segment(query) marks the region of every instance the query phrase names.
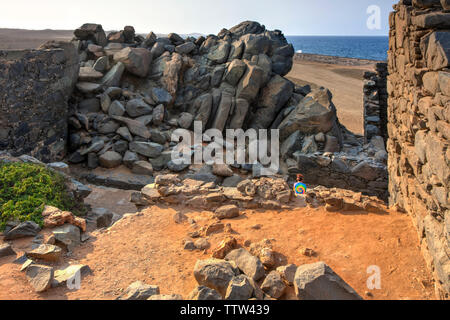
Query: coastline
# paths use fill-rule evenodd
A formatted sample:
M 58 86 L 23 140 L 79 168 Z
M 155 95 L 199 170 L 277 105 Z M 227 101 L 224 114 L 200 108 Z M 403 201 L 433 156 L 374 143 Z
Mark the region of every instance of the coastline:
M 294 58 L 294 62 L 313 62 L 317 63 L 338 65 L 349 66 L 365 66 L 375 64 L 381 62 L 387 62 L 385 61 L 375 60 L 354 58 L 333 56 L 317 54 L 303 53 L 295 53 Z

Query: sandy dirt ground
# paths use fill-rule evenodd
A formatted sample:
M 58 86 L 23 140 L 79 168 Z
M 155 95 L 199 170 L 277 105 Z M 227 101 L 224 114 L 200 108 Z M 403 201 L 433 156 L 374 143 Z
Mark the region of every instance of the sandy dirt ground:
M 322 86 L 327 88 L 333 93 L 333 101 L 337 109 L 338 116 L 341 123 L 346 126 L 349 130 L 357 134 L 363 135 L 363 75 L 364 71 L 375 69 L 373 64 L 357 66 L 344 66 L 338 65 L 296 60 L 291 71 L 286 77 L 295 83 L 301 85 L 310 84 L 313 88 Z
M 265 238 L 274 239 L 274 248 L 279 254 L 282 263 L 306 264 L 323 260 L 366 299 L 434 299 L 433 284 L 419 249 L 417 235 L 408 216 L 394 212 L 387 215 L 368 214 L 364 212 L 349 214 L 327 212 L 322 209 L 299 208 L 282 212 L 272 211 L 244 210 L 239 218 L 222 222 L 231 224 L 232 234 L 242 246 L 245 240 L 256 242 Z M 183 250 L 183 242 L 189 232 L 196 230 L 188 223 L 176 224 L 172 217 L 179 210 L 196 221 L 198 228 L 213 221 L 210 212 L 189 211 L 181 207 L 152 206 L 137 214 L 125 217 L 108 230 L 99 230 L 92 233 L 88 241 L 54 267 L 60 267 L 78 263 L 87 264 L 92 270 L 92 274 L 83 278 L 80 291 L 72 291 L 64 287 L 51 289 L 42 294 L 36 294 L 28 283 L 24 273 L 20 272 L 20 265 L 12 263 L 14 257 L 0 258 L 0 299 L 116 299 L 134 280 L 160 286 L 161 293 L 178 293 L 185 297 L 196 286 L 193 271 L 196 260 L 209 258 L 212 251 L 224 237 L 225 233 L 216 233 L 207 238 L 212 247 L 205 252 Z M 132 209 L 125 202 L 125 196 L 110 190 L 97 190 L 89 201 L 93 204 L 116 208 L 116 213 L 123 214 Z M 381 290 L 367 290 L 367 268 L 373 264 L 381 268 Z M 29 247 L 31 239 L 14 240 L 13 247 L 19 255 Z M 299 252 L 303 248 L 310 248 L 318 253 L 313 257 L 306 257 Z M 282 299 L 293 299 L 292 287 Z M 258 224 L 261 229 L 254 229 Z M 50 231 L 44 230 L 44 235 Z

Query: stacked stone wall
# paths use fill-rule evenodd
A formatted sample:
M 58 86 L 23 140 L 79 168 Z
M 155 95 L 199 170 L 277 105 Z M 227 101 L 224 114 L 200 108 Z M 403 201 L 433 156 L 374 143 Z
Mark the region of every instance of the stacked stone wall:
M 388 103 L 388 160 L 390 204 L 409 213 L 418 229 L 422 248 L 427 262 L 435 277 L 436 291 L 440 298 L 449 298 L 450 286 L 450 204 L 450 150 L 449 146 L 450 132 L 450 11 L 449 1 L 408 1 L 404 0 L 395 5 L 390 17 L 390 39 L 388 59 L 389 71 L 387 86 L 389 96 Z
M 365 143 L 368 143 L 375 136 L 382 136 L 386 142 L 387 138 L 387 97 L 388 99 L 387 90 L 387 63 L 376 63 L 376 72 L 366 72 L 364 75 L 364 96 L 363 100 L 364 108 L 364 135 Z

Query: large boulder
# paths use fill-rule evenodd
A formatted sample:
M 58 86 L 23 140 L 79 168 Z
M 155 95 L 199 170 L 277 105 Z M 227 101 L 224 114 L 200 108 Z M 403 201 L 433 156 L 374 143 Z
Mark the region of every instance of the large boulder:
M 315 134 L 321 132 L 327 132 L 331 131 L 337 120 L 336 109 L 331 100 L 332 98 L 332 93 L 327 89 L 321 88 L 307 95 L 297 106 L 282 122 L 279 126 L 281 142 L 283 141 L 292 134 L 297 131 L 306 134 Z
M 247 66 L 242 60 L 236 59 L 235 58 L 229 65 L 226 73 L 224 77 L 225 82 L 226 81 L 230 84 L 234 86 L 236 86 L 241 78 L 245 72 L 247 68 Z
M 256 98 L 258 94 L 262 84 L 264 73 L 263 69 L 255 65 L 247 64 L 247 69 L 244 75 L 239 82 L 237 88 L 236 97 L 239 98 L 245 99 L 250 102 L 253 102 Z
M 244 35 L 249 34 L 259 34 L 264 33 L 265 29 L 265 27 L 254 21 L 245 21 L 233 27 L 229 30 L 233 37 L 239 38 Z
M 362 300 L 362 299 L 353 288 L 352 288 L 327 265 L 323 262 L 318 262 L 313 264 L 303 265 L 298 267 L 295 275 L 294 284 L 295 292 L 298 298 L 302 300 Z
M 150 51 L 144 48 L 133 48 L 127 47 L 118 52 L 114 56 L 114 61 L 118 62 L 122 62 L 124 64 L 127 71 L 137 76 L 142 77 L 146 77 L 148 73 L 152 59 Z
M 219 292 L 223 296 L 225 296 L 228 285 L 231 280 L 237 275 L 238 275 L 238 271 L 234 264 L 227 261 L 215 259 L 210 259 L 206 260 L 197 260 L 194 270 L 194 276 L 197 281 L 200 285 L 206 286 L 215 290 Z
M 74 31 L 75 37 L 80 40 L 88 40 L 92 41 L 96 44 L 102 46 L 106 46 L 107 42 L 106 34 L 105 33 L 102 27 L 102 25 L 88 23 L 83 25 L 79 28 Z
M 251 126 L 252 128 L 261 129 L 269 128 L 272 123 L 275 119 L 277 115 L 290 98 L 294 89 L 294 84 L 290 81 L 276 74 L 269 82 L 266 87 L 263 88 L 258 102 L 258 108 L 253 118 Z
M 202 124 L 203 129 L 205 129 L 211 114 L 213 100 L 213 96 L 211 94 L 207 93 L 200 96 L 196 99 L 192 105 L 189 110 L 189 113 L 195 115 L 194 120 L 195 121 L 200 121 Z
M 249 103 L 244 99 L 236 99 L 235 102 L 235 106 L 233 115 L 231 116 L 230 123 L 228 127 L 231 129 L 239 129 L 243 128 L 243 126 L 249 110 Z
M 224 41 L 220 41 L 217 45 L 212 48 L 208 55 L 208 59 L 215 63 L 220 64 L 224 63 L 227 61 L 229 54 L 231 46 L 228 42 Z
M 222 131 L 225 129 L 225 126 L 229 116 L 231 108 L 232 108 L 233 98 L 232 96 L 224 92 L 222 95 L 220 103 L 217 110 L 215 119 L 213 123 L 212 127 Z

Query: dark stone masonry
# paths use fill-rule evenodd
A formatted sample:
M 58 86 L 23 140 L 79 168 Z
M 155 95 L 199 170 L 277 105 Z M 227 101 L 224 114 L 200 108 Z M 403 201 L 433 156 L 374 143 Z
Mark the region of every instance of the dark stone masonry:
M 0 150 L 6 150 L 15 155 L 29 154 L 45 162 L 58 161 L 65 157 L 66 152 L 68 125 L 68 101 L 77 78 L 79 66 L 77 53 L 74 46 L 66 43 L 63 48 L 54 48 L 35 50 L 11 51 L 0 51 Z
M 376 72 L 366 72 L 364 75 L 364 96 L 363 100 L 364 106 L 364 139 L 367 144 L 375 136 L 379 136 L 383 137 L 384 141 L 387 141 L 388 136 L 387 131 L 387 101 L 388 97 L 387 90 L 387 63 L 376 63 Z

